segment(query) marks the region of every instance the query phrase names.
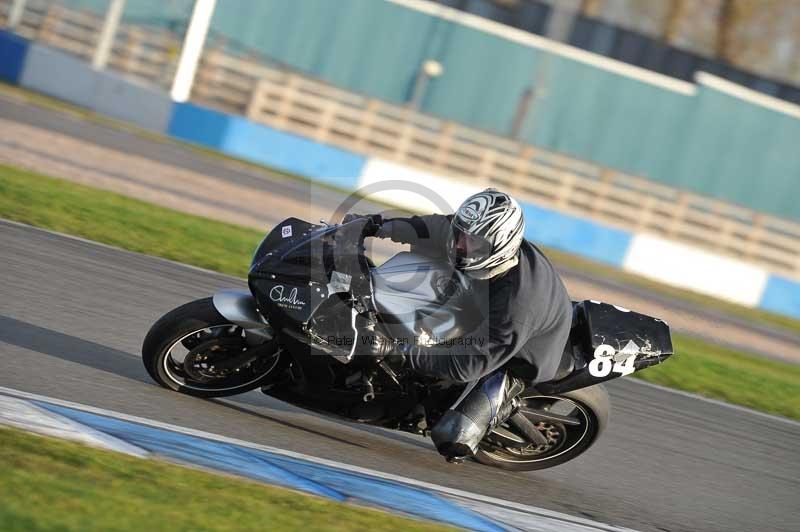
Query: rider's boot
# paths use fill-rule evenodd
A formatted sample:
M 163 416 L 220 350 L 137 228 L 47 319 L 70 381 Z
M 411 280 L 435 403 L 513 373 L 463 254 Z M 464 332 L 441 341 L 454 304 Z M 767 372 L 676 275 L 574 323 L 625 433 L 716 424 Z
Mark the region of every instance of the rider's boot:
M 504 422 L 514 411 L 514 398 L 524 390 L 525 386 L 523 381 L 511 375 L 505 370 L 500 370 L 483 378 L 473 387 L 468 387 L 459 399 L 442 417 L 434 426 L 431 432 L 431 437 L 438 451 L 451 462 L 475 454 L 479 443 L 486 433 Z

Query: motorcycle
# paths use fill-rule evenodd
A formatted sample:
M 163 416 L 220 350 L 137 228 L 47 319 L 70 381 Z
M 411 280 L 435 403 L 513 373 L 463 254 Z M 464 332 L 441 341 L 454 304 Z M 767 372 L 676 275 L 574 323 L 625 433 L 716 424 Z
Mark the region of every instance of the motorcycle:
M 385 337 L 422 344 L 460 339 L 482 316 L 470 301 L 469 279 L 448 265 L 411 252 L 400 252 L 378 267 L 366 256 L 364 244 L 366 217 L 338 225 L 314 224 L 291 217 L 272 229 L 257 248 L 248 275 L 249 290 L 224 290 L 176 308 L 157 320 L 144 339 L 142 354 L 145 367 L 155 381 L 168 389 L 203 398 L 235 395 L 258 388 L 271 397 L 329 416 L 428 436 L 431 429 L 457 398 L 473 387 L 475 383 L 445 386 L 409 372 L 397 372 L 384 360 L 359 354 L 358 346 L 374 341 L 376 330 Z M 509 470 L 527 471 L 548 468 L 572 460 L 587 450 L 606 428 L 611 404 L 602 382 L 659 364 L 674 353 L 668 325 L 664 321 L 599 301 L 573 302 L 573 323 L 555 378 L 532 385 L 514 399 L 513 415 L 483 436 L 474 458 L 481 463 Z M 506 368 L 523 379 L 531 367 L 519 359 L 511 359 Z

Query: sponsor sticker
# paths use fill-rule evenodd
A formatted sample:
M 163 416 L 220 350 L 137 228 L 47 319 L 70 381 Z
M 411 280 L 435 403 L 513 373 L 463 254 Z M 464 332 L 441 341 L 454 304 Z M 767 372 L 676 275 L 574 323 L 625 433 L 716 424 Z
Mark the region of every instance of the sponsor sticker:
M 292 236 L 292 227 L 289 225 L 281 227 L 281 232 L 282 238 L 287 238 Z
M 298 298 L 298 288 L 294 287 L 287 291 L 285 285 L 276 285 L 270 290 L 269 294 L 270 300 L 276 303 L 280 307 L 295 310 L 301 310 L 306 304 L 306 302 Z
M 331 275 L 330 281 L 327 286 L 328 292 L 331 294 L 336 293 L 349 292 L 352 276 L 348 274 L 336 271 L 333 271 Z

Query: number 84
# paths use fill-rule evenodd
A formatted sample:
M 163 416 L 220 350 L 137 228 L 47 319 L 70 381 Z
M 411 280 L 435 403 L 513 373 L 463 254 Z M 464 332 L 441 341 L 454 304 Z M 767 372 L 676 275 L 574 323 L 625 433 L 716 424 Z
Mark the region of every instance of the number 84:
M 625 375 L 629 375 L 635 371 L 634 363 L 636 358 L 636 353 L 630 356 L 621 362 L 615 362 L 612 357 L 616 354 L 616 350 L 608 344 L 601 344 L 594 350 L 594 358 L 589 364 L 589 371 L 592 376 L 600 378 L 608 376 L 613 371 Z

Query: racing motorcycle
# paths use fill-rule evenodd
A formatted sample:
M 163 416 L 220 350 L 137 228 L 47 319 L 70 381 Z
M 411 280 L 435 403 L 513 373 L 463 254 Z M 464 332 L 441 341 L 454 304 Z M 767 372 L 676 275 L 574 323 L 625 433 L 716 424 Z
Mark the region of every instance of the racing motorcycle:
M 448 265 L 411 252 L 400 252 L 378 267 L 367 257 L 363 241 L 368 217 L 337 225 L 313 224 L 291 217 L 274 228 L 257 247 L 248 275 L 249 290 L 222 290 L 207 298 L 189 302 L 167 313 L 152 326 L 143 343 L 143 362 L 152 379 L 166 388 L 202 398 L 236 395 L 259 387 L 269 396 L 318 413 L 426 436 L 456 400 L 476 384 L 444 385 L 410 372 L 399 372 L 379 357 L 359 355 L 359 346 L 374 340 L 376 331 L 392 339 L 409 339 L 419 345 L 459 339 L 482 319 L 481 310 L 470 301 L 469 279 Z M 530 385 L 514 401 L 511 417 L 483 436 L 474 458 L 481 463 L 509 470 L 537 470 L 561 464 L 581 455 L 597 440 L 607 424 L 610 408 L 608 395 L 600 383 L 658 364 L 673 354 L 669 327 L 664 321 L 598 301 L 573 302 L 573 322 L 555 379 Z M 511 359 L 506 368 L 524 380 L 532 368 L 519 359 Z

